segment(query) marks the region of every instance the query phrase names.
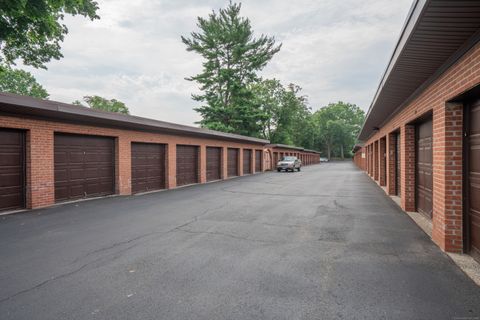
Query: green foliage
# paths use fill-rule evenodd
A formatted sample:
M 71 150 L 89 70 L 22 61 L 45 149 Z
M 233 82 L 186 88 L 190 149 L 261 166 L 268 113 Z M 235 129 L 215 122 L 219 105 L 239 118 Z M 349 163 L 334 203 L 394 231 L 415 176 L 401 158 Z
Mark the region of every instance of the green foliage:
M 363 110 L 353 104 L 341 102 L 331 103 L 327 106 L 322 108 L 314 113 L 313 117 L 317 127 L 317 148 L 323 151 L 329 158 L 333 155 L 343 158 L 347 155 L 351 157 L 350 153 L 353 147 L 364 120 L 365 115 Z
M 260 123 L 262 137 L 269 140 L 273 143 L 288 144 L 302 146 L 309 148 L 313 147 L 314 137 L 314 124 L 312 121 L 311 112 L 307 100 L 305 96 L 300 95 L 301 88 L 297 85 L 291 84 L 285 88 L 277 79 L 266 79 L 254 84 L 252 88 L 256 103 L 261 111 L 261 117 L 258 119 Z
M 182 37 L 182 41 L 187 47 L 187 51 L 192 51 L 201 55 L 204 59 L 202 73 L 191 77 L 186 80 L 198 82 L 203 94 L 191 95 L 194 100 L 202 103 L 202 106 L 195 109 L 202 116 L 201 126 L 211 129 L 253 136 L 258 136 L 260 128 L 259 122 L 265 118 L 255 101 L 252 91 L 252 86 L 258 79 L 256 72 L 264 68 L 268 62 L 280 49 L 281 45 L 276 46 L 274 38 L 263 35 L 255 39 L 249 19 L 240 16 L 241 4 L 230 3 L 226 9 L 220 9 L 218 13 L 214 11 L 206 18 L 198 17 L 197 25 L 200 31 L 191 33 L 190 38 Z
M 91 96 L 85 96 L 83 99 L 90 108 L 100 110 L 119 113 L 124 114 L 129 114 L 129 110 L 126 105 L 122 102 L 115 99 L 111 99 L 109 100 L 105 98 L 98 96 L 95 95 Z M 72 104 L 83 105 L 79 100 L 75 100 Z
M 17 69 L 12 69 L 7 67 L 5 68 L 0 68 L 0 91 L 7 92 L 39 98 L 45 99 L 49 97 L 48 93 L 36 80 L 32 74 L 23 70 Z
M 21 59 L 25 65 L 29 65 L 38 68 L 46 68 L 44 65 L 52 59 L 59 59 L 63 56 L 60 51 L 60 45 L 68 31 L 67 27 L 60 22 L 64 19 L 65 14 L 80 15 L 90 18 L 92 20 L 99 18 L 96 14 L 98 7 L 96 2 L 91 0 L 0 0 L 0 64 L 9 66 L 14 65 L 16 59 Z
M 197 25 L 200 31 L 191 33 L 189 38 L 181 37 L 188 50 L 197 53 L 203 57 L 203 69 L 201 73 L 186 79 L 199 83 L 202 93 L 191 97 L 203 105 L 195 109 L 202 116 L 201 126 L 215 130 L 265 138 L 274 143 L 302 146 L 306 148 L 326 150 L 329 157 L 333 153 L 343 155 L 350 152 L 364 117 L 363 111 L 354 105 L 342 102 L 331 104 L 312 114 L 305 96 L 300 95 L 301 88 L 293 83 L 285 87 L 276 79 L 261 80 L 257 75 L 280 49 L 281 45 L 275 46 L 275 38 L 262 35 L 255 39 L 249 19 L 240 16 L 241 4 L 230 3 L 226 9 L 221 9 L 217 12 L 213 11 L 207 18 L 198 17 Z

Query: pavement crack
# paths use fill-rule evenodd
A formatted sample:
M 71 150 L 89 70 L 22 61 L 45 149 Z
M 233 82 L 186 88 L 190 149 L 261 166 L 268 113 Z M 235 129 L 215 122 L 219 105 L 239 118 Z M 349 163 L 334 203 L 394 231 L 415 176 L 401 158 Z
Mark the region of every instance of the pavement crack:
M 190 220 L 186 222 L 167 231 L 167 233 L 175 231 L 187 226 L 198 221 L 201 217 L 206 215 L 210 213 L 212 211 L 221 209 L 227 206 L 228 204 L 228 202 L 214 208 L 209 208 L 205 210 L 201 213 L 200 214 L 195 216 Z
M 21 290 L 11 295 L 0 300 L 0 304 L 5 302 L 20 295 L 33 291 L 42 287 L 52 282 L 69 277 L 83 270 L 89 266 L 99 262 L 106 257 L 102 256 L 92 261 L 88 262 L 73 270 L 65 273 L 60 274 L 56 276 L 53 276 L 29 288 Z M 118 252 L 116 252 L 117 256 L 114 256 L 112 260 L 117 258 L 126 251 L 136 246 L 137 245 L 132 245 Z
M 262 243 L 275 244 L 281 242 L 268 240 L 254 239 L 246 237 L 238 236 L 226 233 L 219 232 L 215 231 L 195 231 L 188 229 L 182 229 L 180 228 L 175 231 L 177 231 L 194 234 L 207 234 L 212 235 L 223 236 L 239 240 L 243 240 L 248 241 Z
M 96 254 L 113 249 L 120 246 L 131 243 L 138 240 L 142 239 L 155 234 L 160 234 L 164 232 L 151 232 L 126 240 L 117 242 L 109 246 L 98 249 L 90 252 L 80 257 L 78 257 L 71 263 L 73 264 L 92 255 Z

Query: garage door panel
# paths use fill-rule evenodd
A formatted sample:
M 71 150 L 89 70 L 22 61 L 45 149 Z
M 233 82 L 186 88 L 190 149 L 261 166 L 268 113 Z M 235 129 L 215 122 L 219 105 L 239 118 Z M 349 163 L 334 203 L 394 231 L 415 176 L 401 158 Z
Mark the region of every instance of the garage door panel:
M 132 192 L 135 193 L 163 189 L 165 188 L 165 172 L 166 168 L 165 163 L 165 151 L 166 149 L 164 144 L 142 143 L 132 143 Z
M 213 181 L 221 179 L 221 173 L 222 165 L 221 167 L 222 148 L 218 147 L 208 147 L 206 148 L 207 154 L 207 181 Z
M 255 171 L 257 172 L 261 172 L 262 155 L 262 151 L 258 150 L 256 150 L 255 153 Z
M 478 101 L 470 106 L 470 112 L 469 117 L 470 121 L 469 125 L 470 129 L 468 142 L 469 146 L 469 156 L 468 163 L 469 167 L 468 178 L 468 199 L 469 197 L 468 213 L 470 241 L 469 246 L 470 247 L 472 256 L 480 262 L 480 101 Z
M 248 149 L 244 149 L 243 152 L 243 173 L 246 174 L 250 174 L 251 172 L 251 171 L 252 151 Z
M 23 180 L 23 176 L 22 172 L 15 172 L 11 173 L 9 172 L 1 173 L 1 169 L 0 171 L 0 177 L 1 175 L 0 183 L 0 187 L 3 188 L 19 188 L 22 184 Z
M 432 134 L 433 130 L 432 125 L 432 120 L 430 119 L 418 125 L 417 126 L 416 158 L 417 163 L 416 184 L 416 205 L 419 212 L 431 219 L 433 206 L 432 200 L 433 194 L 432 157 L 433 159 L 432 144 Z
M 17 150 L 13 150 L 9 148 L 11 150 L 5 150 L 0 158 L 0 165 L 1 167 L 10 166 L 17 166 L 22 163 L 23 159 L 23 154 Z
M 24 207 L 24 194 L 25 190 L 24 163 L 25 154 L 24 147 L 24 133 L 18 130 L 0 129 L 0 211 L 18 209 Z
M 231 177 L 238 176 L 238 157 L 239 149 L 229 148 L 227 152 L 228 157 L 227 160 L 227 166 L 228 176 Z
M 177 172 L 177 186 L 179 186 L 191 184 L 198 183 L 198 150 L 199 150 L 198 146 L 182 145 L 177 145 L 177 157 L 176 161 L 177 167 L 176 174 Z
M 1 209 L 4 210 L 10 210 L 20 208 L 21 208 L 18 204 L 23 202 L 23 197 L 21 194 L 20 190 L 16 189 L 15 190 L 11 190 L 7 193 L 4 194 L 5 190 L 1 193 L 0 194 L 0 199 Z
M 74 200 L 87 197 L 91 197 L 114 194 L 114 142 L 113 138 L 108 137 L 81 135 L 56 134 L 54 143 L 55 167 L 55 197 L 56 201 Z

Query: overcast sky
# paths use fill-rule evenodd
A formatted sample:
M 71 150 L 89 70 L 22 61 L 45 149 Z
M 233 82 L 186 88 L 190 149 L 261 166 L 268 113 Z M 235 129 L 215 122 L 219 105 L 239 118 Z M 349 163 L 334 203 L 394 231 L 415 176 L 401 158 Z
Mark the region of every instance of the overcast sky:
M 190 94 L 198 90 L 196 84 L 183 79 L 200 72 L 202 60 L 194 53 L 187 52 L 179 37 L 196 30 L 196 16 L 206 16 L 211 10 L 225 7 L 228 1 L 210 0 L 201 1 L 175 0 L 98 0 L 101 19 L 93 22 L 82 17 L 68 17 L 65 21 L 70 31 L 62 45 L 63 59 L 48 63 L 48 71 L 29 69 L 50 94 L 50 99 L 69 103 L 86 95 L 99 95 L 109 98 L 116 98 L 126 103 L 132 114 L 167 121 L 191 125 L 200 118 L 193 108 L 198 104 L 190 99 Z M 301 86 L 313 110 L 339 100 L 354 103 L 367 110 L 396 42 L 411 4 L 412 0 L 244 0 L 242 4 L 242 15 L 250 18 L 255 34 L 267 34 L 283 44 L 282 49 L 261 73 L 263 77 L 276 78 L 287 84 L 291 82 Z

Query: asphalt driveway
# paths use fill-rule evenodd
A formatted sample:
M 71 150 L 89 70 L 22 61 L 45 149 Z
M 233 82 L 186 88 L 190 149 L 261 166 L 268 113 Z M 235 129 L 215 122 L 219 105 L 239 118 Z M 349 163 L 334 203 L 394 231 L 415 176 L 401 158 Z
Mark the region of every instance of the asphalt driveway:
M 460 318 L 480 319 L 480 289 L 453 264 L 403 212 L 362 172 L 349 163 L 330 163 L 305 168 L 299 173 L 268 173 L 220 182 L 137 196 L 107 198 L 64 205 L 0 218 L 0 319 L 301 319 L 451 319 Z

